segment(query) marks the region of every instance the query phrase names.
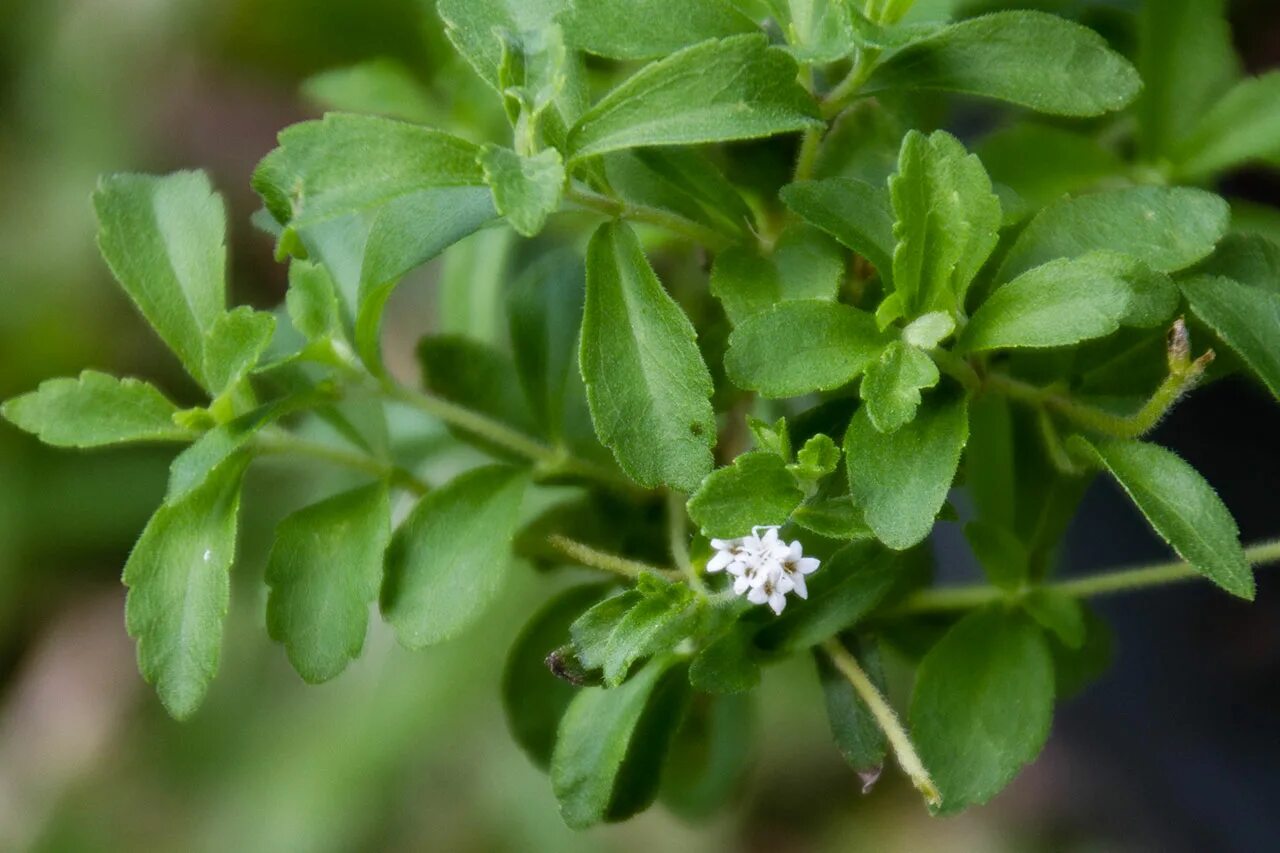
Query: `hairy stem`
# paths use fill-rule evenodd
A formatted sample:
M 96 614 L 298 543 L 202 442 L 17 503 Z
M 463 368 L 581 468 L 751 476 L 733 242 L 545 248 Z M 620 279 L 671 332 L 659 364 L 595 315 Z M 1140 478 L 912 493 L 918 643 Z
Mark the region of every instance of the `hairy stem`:
M 738 242 L 736 238 L 666 210 L 629 202 L 613 197 L 603 195 L 581 187 L 570 189 L 566 196 L 568 201 L 581 207 L 612 217 L 625 219 L 657 226 L 697 243 L 712 251 L 722 250 Z
M 1083 598 L 1131 591 L 1204 578 L 1183 560 L 1152 565 L 1119 569 L 1083 578 L 1046 584 L 1046 588 L 1077 598 Z M 1009 593 L 989 585 L 977 584 L 921 590 L 885 615 L 946 612 L 972 609 L 1005 599 Z M 1245 549 L 1246 558 L 1253 567 L 1262 567 L 1280 562 L 1280 538 L 1256 544 Z
M 547 537 L 548 544 L 554 549 L 577 564 L 587 567 L 609 572 L 633 580 L 637 578 L 643 573 L 651 573 L 673 580 L 679 580 L 682 576 L 680 572 L 658 567 L 605 552 L 583 543 L 558 534 L 553 534 Z
M 260 435 L 255 441 L 255 446 L 262 454 L 300 457 L 321 461 L 388 480 L 394 485 L 421 497 L 430 490 L 429 484 L 408 470 L 380 460 L 368 454 L 302 438 L 287 432 L 280 431 Z
M 830 121 L 836 118 L 860 93 L 861 88 L 874 70 L 881 51 L 875 48 L 861 48 L 854 64 L 849 73 L 824 99 L 821 106 L 821 113 L 824 119 Z
M 836 667 L 846 678 L 871 712 L 877 723 L 884 733 L 900 765 L 917 789 L 931 806 L 941 805 L 941 795 L 922 762 L 900 720 L 855 658 L 837 638 L 831 638 L 823 644 L 824 651 Z
M 1138 438 L 1152 430 L 1184 394 L 1199 381 L 1203 371 L 1171 372 L 1153 394 L 1138 411 L 1128 415 L 1118 415 L 1078 401 L 1053 389 L 1040 387 L 1001 373 L 989 373 L 984 380 L 984 387 L 1022 403 L 1051 410 L 1084 429 L 1118 438 Z
M 555 448 L 480 413 L 430 394 L 413 390 L 386 379 L 381 384 L 381 392 L 387 398 L 413 407 L 447 424 L 454 426 L 535 463 L 544 475 L 579 476 L 627 494 L 645 493 L 643 489 L 609 470 L 573 456 L 562 448 Z
M 671 556 L 677 567 L 693 589 L 701 594 L 706 595 L 706 586 L 691 562 L 688 546 L 688 536 L 685 504 L 682 495 L 676 492 L 669 492 L 667 500 L 668 530 Z

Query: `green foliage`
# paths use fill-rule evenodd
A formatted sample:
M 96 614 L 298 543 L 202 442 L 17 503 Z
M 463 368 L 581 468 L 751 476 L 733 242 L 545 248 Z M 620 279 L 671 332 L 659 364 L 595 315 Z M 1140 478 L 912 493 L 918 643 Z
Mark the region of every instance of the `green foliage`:
M 634 233 L 625 225 L 604 225 L 594 234 L 587 255 L 587 289 L 582 331 L 580 363 L 595 426 L 602 442 L 613 450 L 620 466 L 639 484 L 652 487 L 664 483 L 683 490 L 692 490 L 711 469 L 711 448 L 715 440 L 716 427 L 709 399 L 713 389 L 711 377 L 696 346 L 696 333 L 691 323 L 659 283 Z
M 225 310 L 226 214 L 221 198 L 214 193 L 206 175 L 201 172 L 183 172 L 164 177 L 116 174 L 102 179 L 93 198 L 99 226 L 98 248 L 117 279 L 151 325 L 197 381 L 214 391 L 205 375 L 205 340 Z
M 1077 439 L 1074 446 L 1106 468 L 1112 474 L 1159 534 L 1196 570 L 1233 595 L 1252 600 L 1255 591 L 1253 575 L 1241 547 L 1235 522 L 1212 487 L 1189 465 L 1172 452 L 1158 446 L 1134 441 L 1115 441 L 1093 444 Z
M 895 89 L 926 89 L 956 92 L 1000 99 L 1045 113 L 1068 116 L 1094 116 L 1122 108 L 1134 99 L 1142 85 L 1134 66 L 1110 49 L 1103 38 L 1089 29 L 1043 13 L 1024 11 L 994 13 L 954 24 L 901 49 L 880 66 L 868 82 L 867 92 Z
M 805 129 L 817 125 L 816 110 L 809 95 L 795 82 L 796 64 L 782 51 L 769 47 L 762 35 L 746 35 L 694 45 L 648 66 L 608 94 L 586 113 L 572 130 L 568 142 L 570 157 L 578 159 L 611 151 L 644 146 L 684 145 L 756 138 Z
M 505 574 L 526 481 L 525 475 L 517 469 L 494 466 L 471 471 L 423 498 L 396 531 L 388 548 L 380 608 L 404 645 L 419 649 L 454 637 L 478 617 L 486 605 L 498 594 Z
M 279 524 L 266 571 L 266 581 L 271 590 L 267 605 L 267 626 L 272 639 L 284 644 L 294 668 L 308 683 L 320 683 L 336 677 L 362 650 L 368 624 L 369 607 L 377 597 L 382 580 L 383 557 L 390 539 L 390 508 L 386 485 L 380 482 L 332 497 L 294 513 Z
M 1242 79 L 1220 0 L 1146 1 L 1137 20 L 1136 66 L 1088 27 L 1037 11 L 975 13 L 1002 5 L 832 0 L 438 0 L 439 21 L 464 64 L 373 61 L 327 71 L 303 85 L 310 101 L 347 111 L 286 128 L 251 180 L 266 207 L 253 219 L 290 267 L 284 311 L 226 308 L 225 207 L 203 173 L 106 176 L 94 196 L 102 255 L 128 296 L 206 394 L 182 410 L 151 384 L 92 372 L 48 382 L 3 404 L 4 418 L 58 447 L 177 442 L 166 494 L 125 567 L 127 631 L 137 640 L 139 667 L 174 717 L 194 713 L 218 668 L 242 477 L 259 456 L 289 457 L 303 507 L 279 524 L 266 566 L 266 628 L 307 682 L 331 680 L 362 652 L 371 601 L 409 649 L 458 638 L 460 656 L 475 654 L 464 634 L 507 589 L 512 550 L 549 575 L 569 563 L 612 574 L 615 582 L 572 585 L 538 609 L 512 646 L 500 686 L 509 729 L 549 779 L 566 823 L 576 829 L 631 816 L 659 799 L 680 816 L 703 817 L 732 797 L 750 760 L 753 696 L 764 666 L 794 654 L 815 654 L 835 745 L 869 785 L 893 756 L 934 809 L 948 813 L 990 800 L 1043 746 L 1056 698 L 1078 690 L 1109 661 L 1108 628 L 1080 599 L 1199 573 L 1243 599 L 1255 594 L 1250 564 L 1277 549 L 1243 550 L 1235 523 L 1208 483 L 1170 451 L 1139 441 L 1196 384 L 1244 370 L 1280 398 L 1280 247 L 1261 234 L 1266 213 L 1206 191 L 1237 165 L 1280 165 L 1278 72 Z M 1095 468 L 1109 472 L 1186 564 L 1055 583 L 1056 554 Z M 421 388 L 400 381 L 403 358 L 382 359 L 382 316 L 401 279 L 443 253 L 434 307 L 406 309 L 397 331 L 420 319 Z M 959 521 L 952 494 L 987 584 L 934 591 L 929 538 L 939 520 Z M 1061 117 L 1043 125 L 1004 105 L 966 125 L 999 128 L 972 146 L 936 126 L 955 111 L 942 93 L 973 95 Z M 919 662 L 908 727 L 886 701 L 874 638 L 882 636 Z M 343 468 L 355 479 L 319 480 L 318 468 Z
M 818 300 L 798 300 L 781 303 L 769 311 L 752 316 L 736 328 L 729 339 L 730 347 L 725 359 L 725 368 L 733 382 L 740 387 L 758 391 L 766 397 L 789 397 L 842 387 L 860 375 L 888 342 L 887 336 L 878 330 L 873 316 L 846 305 Z
M 860 409 L 849 426 L 844 445 L 851 490 L 855 503 L 863 509 L 866 522 L 881 541 L 895 549 L 906 549 L 922 541 L 929 533 L 951 487 L 968 435 L 967 402 L 962 399 L 934 402 L 922 406 L 915 419 L 889 434 L 875 428 L 866 407 Z
M 76 379 L 67 378 L 47 380 L 35 391 L 9 400 L 0 409 L 3 416 L 16 426 L 39 437 L 41 441 L 54 446 L 87 448 L 142 441 L 186 441 L 193 433 L 175 424 L 178 408 L 152 386 L 136 379 L 120 379 L 94 371 L 85 371 Z
M 229 570 L 234 559 L 241 479 L 245 461 L 242 457 L 237 464 L 226 466 L 180 500 L 162 506 L 149 521 L 128 559 L 122 577 L 129 590 L 125 614 L 128 633 L 138 643 L 138 664 L 143 677 L 154 686 L 165 708 L 177 719 L 187 718 L 198 708 L 218 668 L 230 590 Z
M 1043 633 L 1027 618 L 991 608 L 973 613 L 957 623 L 925 657 L 919 667 L 910 710 L 911 729 L 923 758 L 942 794 L 941 812 L 951 812 L 988 801 L 1040 752 L 1049 733 L 1054 695 L 1053 663 Z

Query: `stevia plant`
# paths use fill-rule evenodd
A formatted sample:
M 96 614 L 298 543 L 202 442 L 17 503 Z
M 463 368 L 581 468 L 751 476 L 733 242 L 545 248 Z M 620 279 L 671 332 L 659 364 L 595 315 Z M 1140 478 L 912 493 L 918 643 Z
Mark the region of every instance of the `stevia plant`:
M 1194 386 L 1239 372 L 1280 396 L 1280 247 L 1263 236 L 1276 215 L 1211 193 L 1218 176 L 1245 163 L 1280 163 L 1280 73 L 1243 77 L 1218 0 L 1166 0 L 1098 17 L 1118 44 L 1137 44 L 1132 60 L 1087 26 L 1042 12 L 896 0 L 440 0 L 438 11 L 462 63 L 450 72 L 465 93 L 476 75 L 491 97 L 464 110 L 383 61 L 327 73 L 307 84 L 311 96 L 356 110 L 288 127 L 252 177 L 290 286 L 280 311 L 226 306 L 225 206 L 203 173 L 105 176 L 94 195 L 102 255 L 120 283 L 209 400 L 182 410 L 149 383 L 86 371 L 7 402 L 4 417 L 53 446 L 84 448 L 131 442 L 177 443 L 168 491 L 125 565 L 126 621 L 142 672 L 175 718 L 195 712 L 218 669 L 244 473 L 256 460 L 283 456 L 348 473 L 341 487 L 282 521 L 266 564 L 266 627 L 306 682 L 334 679 L 362 650 L 372 602 L 403 644 L 414 649 L 460 637 L 501 591 L 513 552 L 524 566 L 596 569 L 600 580 L 554 584 L 513 645 L 501 687 L 513 737 L 549 775 L 565 821 L 576 828 L 635 815 L 659 798 L 681 814 L 702 814 L 728 799 L 749 762 L 750 700 L 762 667 L 795 654 L 814 657 L 837 749 L 871 783 L 891 753 L 936 813 L 988 802 L 1043 748 L 1056 699 L 1073 693 L 1107 664 L 1107 628 L 1086 606 L 1089 596 L 1203 576 L 1235 597 L 1254 597 L 1252 565 L 1280 557 L 1280 542 L 1242 549 L 1232 517 L 1210 486 L 1176 454 L 1143 439 Z M 1062 538 L 1085 489 L 1100 473 L 1115 479 L 1181 561 L 1068 581 L 1054 580 Z M 506 323 L 426 336 L 418 346 L 422 383 L 395 376 L 382 360 L 382 317 L 402 277 L 444 252 L 444 300 Z M 989 582 L 961 588 L 932 586 L 929 538 L 938 520 L 958 521 Z M 489 461 L 443 477 L 403 425 L 406 415 L 439 423 Z M 914 682 L 905 715 L 890 707 L 881 660 Z M 966 142 L 938 127 L 962 109 L 996 128 Z

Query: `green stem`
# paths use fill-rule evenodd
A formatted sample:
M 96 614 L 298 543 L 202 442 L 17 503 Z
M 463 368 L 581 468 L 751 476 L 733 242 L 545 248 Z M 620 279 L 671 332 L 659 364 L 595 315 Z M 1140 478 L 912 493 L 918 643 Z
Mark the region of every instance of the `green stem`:
M 714 229 L 665 210 L 635 203 L 600 194 L 584 188 L 578 187 L 570 190 L 566 196 L 566 200 L 583 208 L 597 212 L 613 218 L 627 219 L 656 226 L 701 244 L 711 251 L 718 251 L 734 245 L 739 240 Z
M 548 544 L 554 549 L 577 564 L 613 573 L 631 580 L 637 579 L 643 573 L 651 573 L 673 580 L 678 580 L 682 577 L 679 572 L 632 560 L 602 551 L 580 542 L 558 534 L 553 534 L 547 537 Z
M 1028 405 L 1050 409 L 1084 429 L 1118 438 L 1138 438 L 1153 429 L 1175 404 L 1200 379 L 1201 371 L 1170 373 L 1156 391 L 1137 412 L 1130 415 L 1119 415 L 1082 403 L 1052 389 L 1037 386 L 1001 373 L 989 373 L 983 381 L 986 388 Z
M 874 48 L 862 48 L 848 75 L 826 96 L 821 105 L 821 116 L 829 121 L 835 118 L 860 94 L 860 90 L 874 70 L 881 51 Z
M 1199 579 L 1204 577 L 1183 560 L 1146 566 L 1120 569 L 1083 578 L 1046 584 L 1046 588 L 1076 598 L 1083 598 L 1123 592 Z M 951 612 L 971 609 L 1004 600 L 1009 594 L 995 587 L 983 584 L 921 590 L 885 615 Z M 1260 567 L 1280 562 L 1280 538 L 1256 544 L 1245 549 L 1245 556 L 1251 566 Z
M 357 471 L 388 480 L 395 485 L 421 497 L 430 490 L 430 485 L 407 469 L 385 462 L 367 454 L 303 438 L 283 431 L 260 435 L 255 441 L 255 446 L 261 453 L 270 455 L 304 457 Z
M 824 651 L 838 670 L 842 673 L 868 708 L 886 737 L 901 767 L 930 805 L 935 807 L 941 804 L 941 795 L 919 756 L 899 718 L 854 657 L 837 638 L 831 638 L 823 644 Z
M 944 373 L 959 381 L 967 391 L 974 393 L 982 389 L 983 381 L 981 376 L 968 360 L 949 351 L 942 349 L 934 349 L 930 354 L 938 368 Z
M 692 588 L 699 593 L 705 595 L 707 591 L 704 583 L 691 562 L 688 546 L 688 536 L 685 503 L 682 495 L 673 491 L 668 493 L 667 503 L 668 526 L 670 550 L 673 560 Z
M 413 390 L 386 379 L 380 385 L 381 393 L 387 398 L 415 408 L 438 420 L 463 430 L 535 463 L 543 476 L 575 476 L 590 480 L 624 494 L 648 494 L 647 491 L 607 469 L 572 455 L 565 449 L 553 447 L 480 413 L 430 394 Z

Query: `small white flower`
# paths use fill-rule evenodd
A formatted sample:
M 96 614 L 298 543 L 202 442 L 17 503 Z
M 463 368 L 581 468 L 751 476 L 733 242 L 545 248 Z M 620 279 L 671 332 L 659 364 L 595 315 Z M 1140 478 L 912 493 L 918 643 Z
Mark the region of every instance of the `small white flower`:
M 808 598 L 804 577 L 817 570 L 820 564 L 816 558 L 804 557 L 801 544 L 797 541 L 788 543 L 780 539 L 777 526 L 757 526 L 748 535 L 737 539 L 712 539 L 711 544 L 716 552 L 707 564 L 707 572 L 725 571 L 734 577 L 732 587 L 735 594 L 744 595 L 754 604 L 767 604 L 777 613 L 781 613 L 785 606 L 787 593 L 794 592 L 802 598 Z
M 807 599 L 807 589 L 805 581 L 805 576 L 816 571 L 820 564 L 818 559 L 810 557 L 804 557 L 801 542 L 793 541 L 787 549 L 781 560 L 782 576 L 790 580 L 797 595 L 803 599 Z

